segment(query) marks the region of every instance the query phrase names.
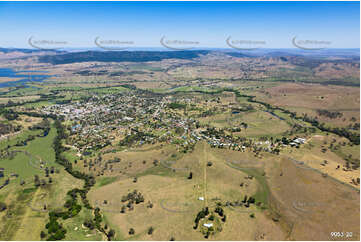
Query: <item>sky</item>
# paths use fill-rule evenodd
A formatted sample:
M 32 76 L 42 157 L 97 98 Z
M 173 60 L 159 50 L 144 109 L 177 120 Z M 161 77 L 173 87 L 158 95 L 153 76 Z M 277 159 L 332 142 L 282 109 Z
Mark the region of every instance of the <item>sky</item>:
M 96 47 L 95 40 L 98 36 L 98 42 L 105 46 L 161 47 L 160 39 L 168 45 L 179 46 L 222 48 L 228 47 L 226 41 L 228 37 L 235 44 L 245 40 L 254 42 L 247 42 L 250 47 L 255 41 L 264 48 L 293 48 L 292 39 L 302 40 L 325 41 L 329 48 L 360 48 L 360 7 L 359 2 L 0 2 L 0 47 L 32 48 L 28 42 L 31 37 L 31 42 L 43 46 L 61 46 L 65 48 Z M 184 41 L 181 44 L 174 41 Z

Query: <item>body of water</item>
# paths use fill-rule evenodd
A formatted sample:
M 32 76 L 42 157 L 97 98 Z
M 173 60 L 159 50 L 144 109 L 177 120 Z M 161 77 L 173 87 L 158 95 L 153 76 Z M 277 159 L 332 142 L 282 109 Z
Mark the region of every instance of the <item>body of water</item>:
M 47 73 L 44 71 L 14 71 L 13 69 L 9 68 L 0 68 L 0 77 L 18 78 L 22 78 L 19 80 L 14 81 L 2 82 L 0 84 L 0 88 L 9 87 L 20 86 L 24 86 L 28 82 L 40 82 L 50 77 L 50 75 L 40 74 L 33 74 L 35 73 Z M 28 73 L 32 73 L 32 74 L 28 74 Z

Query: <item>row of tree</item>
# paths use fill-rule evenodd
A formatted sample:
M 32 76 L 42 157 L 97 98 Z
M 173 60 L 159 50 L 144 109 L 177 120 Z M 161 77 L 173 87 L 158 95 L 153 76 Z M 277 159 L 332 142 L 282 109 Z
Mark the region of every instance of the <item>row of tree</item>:
M 82 206 L 76 201 L 79 195 L 85 207 L 94 211 L 94 225 L 98 230 L 106 235 L 109 241 L 114 237 L 116 231 L 112 230 L 108 232 L 103 228 L 101 226 L 102 217 L 99 208 L 93 208 L 90 204 L 87 198 L 87 194 L 90 189 L 95 183 L 95 178 L 87 174 L 79 172 L 80 171 L 73 170 L 72 164 L 62 154 L 65 150 L 62 144 L 62 139 L 66 139 L 67 135 L 63 126 L 62 125 L 60 120 L 56 119 L 55 122 L 55 126 L 57 129 L 57 136 L 55 137 L 53 145 L 55 153 L 55 161 L 63 166 L 67 172 L 76 178 L 84 180 L 84 184 L 83 189 L 76 188 L 69 191 L 67 194 L 69 198 L 64 205 L 65 211 L 55 212 L 56 211 L 49 212 L 49 221 L 46 225 L 46 229 L 48 230 L 48 236 L 47 240 L 60 240 L 65 238 L 66 230 L 58 221 L 59 218 L 66 219 L 71 218 L 79 214 L 82 208 Z M 42 230 L 41 237 L 46 238 L 46 234 Z M 86 223 L 86 225 L 90 226 L 89 223 Z

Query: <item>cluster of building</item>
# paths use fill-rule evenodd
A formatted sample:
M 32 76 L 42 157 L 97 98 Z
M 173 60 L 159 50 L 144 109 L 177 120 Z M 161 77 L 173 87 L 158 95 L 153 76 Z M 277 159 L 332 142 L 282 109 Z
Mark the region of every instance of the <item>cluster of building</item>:
M 163 142 L 177 145 L 179 151 L 187 152 L 187 150 L 192 149 L 197 142 L 201 140 L 206 140 L 212 147 L 233 149 L 239 151 L 245 151 L 249 146 L 255 152 L 265 151 L 272 152 L 280 146 L 281 142 L 261 141 L 255 141 L 251 139 L 236 137 L 225 133 L 228 129 L 226 128 L 217 130 L 205 124 L 201 125 L 197 119 L 197 114 L 188 115 L 188 111 L 193 112 L 183 108 L 184 104 L 190 106 L 198 106 L 191 98 L 177 97 L 166 95 L 160 95 L 148 92 L 141 92 L 137 90 L 124 93 L 108 94 L 100 96 L 95 96 L 74 102 L 62 104 L 57 104 L 43 108 L 42 112 L 46 114 L 58 115 L 63 117 L 71 134 L 67 141 L 68 144 L 74 148 L 81 154 L 86 154 L 94 150 L 98 150 L 110 145 L 115 145 L 140 146 L 146 144 L 153 144 L 157 142 Z M 297 138 L 290 143 L 291 146 L 296 146 L 305 142 L 305 139 Z M 198 107 L 193 109 L 200 113 L 204 113 L 204 109 Z

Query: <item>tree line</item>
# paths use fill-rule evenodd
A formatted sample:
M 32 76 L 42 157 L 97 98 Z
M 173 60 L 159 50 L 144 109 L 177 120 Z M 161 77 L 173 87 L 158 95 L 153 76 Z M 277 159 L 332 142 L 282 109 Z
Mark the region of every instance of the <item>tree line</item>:
M 72 164 L 61 154 L 65 151 L 65 147 L 62 146 L 61 140 L 67 138 L 67 135 L 63 126 L 60 120 L 55 119 L 55 126 L 57 130 L 57 135 L 54 140 L 53 145 L 55 153 L 55 162 L 63 166 L 64 166 L 65 170 L 75 178 L 84 180 L 84 185 L 82 189 L 77 188 L 70 190 L 67 194 L 70 198 L 66 201 L 64 205 L 65 211 L 55 211 L 49 212 L 49 222 L 45 225 L 46 230 L 47 228 L 48 236 L 47 240 L 61 240 L 65 238 L 66 230 L 57 220 L 61 218 L 64 220 L 71 218 L 79 214 L 82 208 L 82 206 L 76 201 L 79 195 L 85 208 L 91 209 L 94 213 L 94 217 L 92 222 L 98 230 L 107 236 L 108 240 L 110 240 L 115 236 L 115 231 L 111 229 L 108 233 L 100 224 L 102 219 L 99 208 L 93 208 L 90 204 L 87 198 L 87 194 L 90 189 L 95 183 L 95 179 L 93 176 L 73 170 Z M 44 239 L 47 235 L 43 230 L 40 235 Z M 92 227 L 87 220 L 84 224 L 88 226 Z

